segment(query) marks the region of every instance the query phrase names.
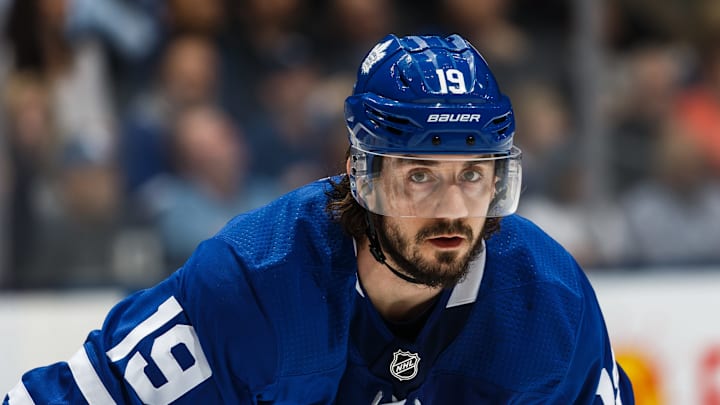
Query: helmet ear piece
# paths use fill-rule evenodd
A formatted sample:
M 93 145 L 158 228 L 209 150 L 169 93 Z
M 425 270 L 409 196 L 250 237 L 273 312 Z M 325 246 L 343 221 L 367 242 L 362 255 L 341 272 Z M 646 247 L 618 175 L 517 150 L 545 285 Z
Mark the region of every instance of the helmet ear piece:
M 360 194 L 366 195 L 372 192 L 372 182 L 367 182 L 362 180 L 367 174 L 368 161 L 369 156 L 361 151 L 351 147 L 350 155 L 347 162 L 347 169 L 352 193 L 355 198 L 358 199 L 358 189 L 362 190 Z

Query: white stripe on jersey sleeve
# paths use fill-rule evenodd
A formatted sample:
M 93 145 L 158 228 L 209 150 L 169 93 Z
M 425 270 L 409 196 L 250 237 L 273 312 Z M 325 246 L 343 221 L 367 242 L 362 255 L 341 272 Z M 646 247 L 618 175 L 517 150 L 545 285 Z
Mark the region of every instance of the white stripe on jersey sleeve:
M 177 315 L 183 311 L 176 298 L 172 296 L 159 306 L 157 311 L 145 320 L 136 326 L 122 341 L 106 353 L 112 362 L 116 362 L 127 356 L 142 339 L 161 327 Z
M 11 405 L 35 405 L 35 404 L 25 386 L 21 380 L 15 387 L 8 392 L 9 401 L 8 404 Z
M 98 376 L 83 346 L 72 357 L 68 362 L 69 367 L 74 379 L 85 399 L 91 405 L 114 405 L 115 402 Z

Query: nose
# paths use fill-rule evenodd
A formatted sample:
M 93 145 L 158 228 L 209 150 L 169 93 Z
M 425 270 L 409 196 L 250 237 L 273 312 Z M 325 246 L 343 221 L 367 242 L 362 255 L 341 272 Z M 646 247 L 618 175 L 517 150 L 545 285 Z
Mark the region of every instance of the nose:
M 434 213 L 434 217 L 437 218 L 451 219 L 464 218 L 469 216 L 469 212 L 465 198 L 465 195 L 459 185 L 455 184 L 451 184 L 444 191 L 440 191 L 441 194 L 435 207 Z

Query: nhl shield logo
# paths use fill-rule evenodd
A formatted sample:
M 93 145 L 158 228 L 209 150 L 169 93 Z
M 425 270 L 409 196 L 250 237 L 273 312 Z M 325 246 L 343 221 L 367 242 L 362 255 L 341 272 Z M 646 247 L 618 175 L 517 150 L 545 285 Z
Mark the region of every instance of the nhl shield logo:
M 390 373 L 396 378 L 401 381 L 405 381 L 413 379 L 417 375 L 420 358 L 418 354 L 409 352 L 408 351 L 399 350 L 393 353 L 393 359 L 390 365 Z

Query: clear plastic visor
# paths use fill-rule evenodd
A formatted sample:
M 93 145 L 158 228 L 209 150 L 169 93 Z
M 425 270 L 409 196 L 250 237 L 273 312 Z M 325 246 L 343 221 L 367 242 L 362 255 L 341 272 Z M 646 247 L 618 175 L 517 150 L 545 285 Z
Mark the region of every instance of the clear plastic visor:
M 388 155 L 369 152 L 353 147 L 351 151 L 351 182 L 356 200 L 365 208 L 374 213 L 385 216 L 435 218 L 499 217 L 511 214 L 517 209 L 521 180 L 521 151 L 515 147 L 506 155 Z

